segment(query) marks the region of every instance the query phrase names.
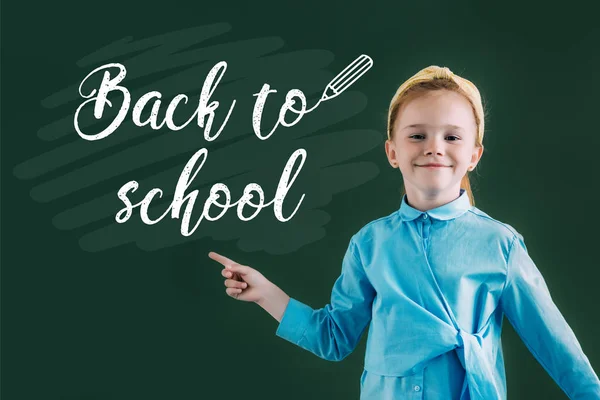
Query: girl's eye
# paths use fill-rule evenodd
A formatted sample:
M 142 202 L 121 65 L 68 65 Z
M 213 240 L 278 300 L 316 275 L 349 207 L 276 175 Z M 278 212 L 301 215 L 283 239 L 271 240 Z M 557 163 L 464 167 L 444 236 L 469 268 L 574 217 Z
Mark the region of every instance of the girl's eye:
M 416 134 L 414 135 L 409 136 L 409 138 L 420 139 L 421 139 L 425 136 L 421 134 Z M 450 135 L 446 138 L 453 138 L 449 141 L 456 141 L 461 139 L 457 136 L 453 135 Z

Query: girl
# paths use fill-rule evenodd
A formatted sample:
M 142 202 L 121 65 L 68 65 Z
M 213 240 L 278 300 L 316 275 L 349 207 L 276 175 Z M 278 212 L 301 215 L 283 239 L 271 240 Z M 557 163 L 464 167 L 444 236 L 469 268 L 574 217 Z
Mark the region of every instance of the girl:
M 227 294 L 239 300 L 255 302 L 279 321 L 277 335 L 327 360 L 341 360 L 354 350 L 367 325 L 369 329 L 364 369 L 361 379 L 361 400 L 395 399 L 484 400 L 506 399 L 506 384 L 501 338 L 502 321 L 505 314 L 528 348 L 570 399 L 600 399 L 600 382 L 574 334 L 554 303 L 542 276 L 527 252 L 523 237 L 511 226 L 496 220 L 474 206 L 468 172 L 475 168 L 483 154 L 484 112 L 479 91 L 471 82 L 454 74 L 447 68 L 431 66 L 420 71 L 399 87 L 390 104 L 388 116 L 388 138 L 385 149 L 390 164 L 401 171 L 405 189 L 399 210 L 369 223 L 352 237 L 342 263 L 342 270 L 332 289 L 330 304 L 318 310 L 290 297 L 256 270 L 212 252 L 208 256 L 222 264 Z

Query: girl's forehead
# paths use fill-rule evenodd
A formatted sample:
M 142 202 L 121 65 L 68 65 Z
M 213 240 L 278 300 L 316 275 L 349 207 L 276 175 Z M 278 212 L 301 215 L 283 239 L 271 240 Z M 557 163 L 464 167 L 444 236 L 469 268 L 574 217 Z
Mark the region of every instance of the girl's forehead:
M 474 113 L 471 105 L 468 100 L 458 93 L 443 90 L 445 91 L 430 92 L 413 99 L 402 105 L 398 113 L 395 123 L 395 128 L 401 130 L 410 127 L 432 128 L 439 127 L 469 130 L 476 129 L 476 125 Z

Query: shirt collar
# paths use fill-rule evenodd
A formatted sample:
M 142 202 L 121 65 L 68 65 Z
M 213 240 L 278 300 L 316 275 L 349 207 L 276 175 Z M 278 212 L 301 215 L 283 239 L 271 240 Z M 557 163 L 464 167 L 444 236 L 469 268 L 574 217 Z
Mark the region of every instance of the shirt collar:
M 400 216 L 403 221 L 411 221 L 425 214 L 435 219 L 442 220 L 450 220 L 458 217 L 470 209 L 471 207 L 470 201 L 465 189 L 461 188 L 459 197 L 452 201 L 436 208 L 428 210 L 424 212 L 411 207 L 406 201 L 407 195 L 405 194 L 402 199 L 401 205 L 399 211 Z

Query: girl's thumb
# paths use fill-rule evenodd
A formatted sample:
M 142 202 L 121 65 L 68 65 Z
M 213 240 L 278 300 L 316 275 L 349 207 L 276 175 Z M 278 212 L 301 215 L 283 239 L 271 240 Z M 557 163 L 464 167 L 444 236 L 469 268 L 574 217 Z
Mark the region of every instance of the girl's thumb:
M 236 265 L 232 266 L 227 266 L 226 269 L 230 270 L 230 271 L 238 273 L 242 275 L 247 275 L 250 271 L 251 270 L 249 267 L 241 265 Z

